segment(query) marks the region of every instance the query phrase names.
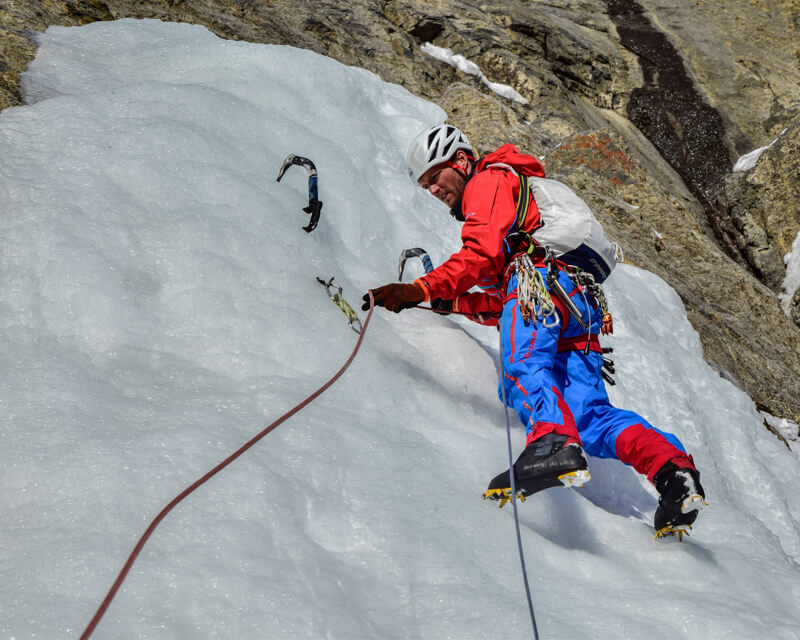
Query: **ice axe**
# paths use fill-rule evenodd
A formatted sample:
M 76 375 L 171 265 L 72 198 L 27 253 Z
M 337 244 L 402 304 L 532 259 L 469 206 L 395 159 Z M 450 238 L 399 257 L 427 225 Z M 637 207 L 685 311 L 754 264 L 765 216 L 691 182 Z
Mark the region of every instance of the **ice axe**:
M 277 182 L 279 182 L 288 168 L 293 165 L 303 166 L 307 170 L 308 178 L 309 204 L 301 210 L 311 215 L 309 224 L 302 228 L 309 233 L 315 229 L 318 223 L 323 203 L 318 198 L 318 177 L 317 170 L 314 164 L 310 159 L 292 154 L 290 154 L 284 161 L 277 177 Z
M 431 272 L 433 269 L 433 265 L 430 256 L 424 249 L 418 247 L 416 248 L 406 249 L 401 252 L 399 263 L 398 279 L 402 280 L 403 273 L 405 264 L 408 259 L 414 257 L 420 257 L 426 274 Z

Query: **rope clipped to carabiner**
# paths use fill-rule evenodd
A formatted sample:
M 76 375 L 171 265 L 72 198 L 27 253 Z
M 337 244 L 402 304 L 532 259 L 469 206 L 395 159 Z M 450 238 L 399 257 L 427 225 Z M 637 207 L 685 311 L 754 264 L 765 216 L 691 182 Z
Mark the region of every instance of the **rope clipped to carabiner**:
M 528 254 L 522 254 L 515 259 L 516 272 L 518 289 L 518 299 L 521 312 L 525 321 L 530 321 L 531 317 L 542 317 L 542 326 L 547 328 L 557 326 L 560 321 L 554 304 L 541 274 L 534 266 Z
M 321 278 L 317 277 L 316 279 L 325 289 L 332 302 L 348 317 L 348 325 L 359 335 L 362 330 L 362 325 L 353 307 L 342 297 L 342 287 L 333 284 L 333 277 L 327 282 Z

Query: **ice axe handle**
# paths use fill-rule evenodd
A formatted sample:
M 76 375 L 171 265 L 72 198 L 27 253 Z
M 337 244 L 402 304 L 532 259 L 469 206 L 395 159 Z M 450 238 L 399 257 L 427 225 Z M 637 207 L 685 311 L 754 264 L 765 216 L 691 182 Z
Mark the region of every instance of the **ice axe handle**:
M 398 279 L 402 281 L 403 270 L 404 272 L 404 266 L 407 260 L 412 257 L 419 257 L 421 260 L 426 274 L 430 273 L 433 269 L 433 265 L 430 257 L 424 249 L 417 247 L 412 249 L 407 249 L 401 252 L 398 271 Z
M 422 254 L 421 258 L 425 272 L 426 274 L 430 273 L 433 269 L 433 265 L 430 257 L 427 253 L 423 255 Z
M 311 214 L 310 221 L 308 225 L 302 228 L 309 233 L 315 229 L 318 223 L 320 216 L 323 203 L 316 199 L 311 199 L 308 206 L 303 208 L 304 212 Z

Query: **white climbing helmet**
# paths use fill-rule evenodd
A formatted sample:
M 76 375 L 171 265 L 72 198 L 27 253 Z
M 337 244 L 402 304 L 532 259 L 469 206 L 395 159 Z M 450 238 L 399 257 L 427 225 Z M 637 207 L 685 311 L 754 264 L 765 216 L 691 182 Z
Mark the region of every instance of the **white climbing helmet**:
M 463 132 L 451 125 L 442 124 L 423 131 L 415 137 L 409 146 L 407 153 L 407 162 L 410 176 L 415 184 L 432 167 L 450 160 L 458 150 L 464 150 L 473 156 L 473 149 Z

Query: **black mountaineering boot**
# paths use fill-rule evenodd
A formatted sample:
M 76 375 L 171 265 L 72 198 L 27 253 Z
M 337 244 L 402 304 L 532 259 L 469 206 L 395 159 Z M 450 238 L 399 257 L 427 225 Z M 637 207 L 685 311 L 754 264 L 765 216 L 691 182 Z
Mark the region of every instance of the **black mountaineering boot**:
M 677 535 L 681 540 L 684 533 L 688 534 L 700 511 L 706 504 L 704 491 L 699 478 L 699 472 L 692 468 L 680 467 L 669 461 L 655 474 L 654 483 L 660 495 L 659 504 L 654 517 L 654 526 L 656 530 L 656 539 L 669 535 Z
M 587 468 L 587 462 L 581 446 L 576 443 L 565 444 L 567 436 L 550 433 L 528 444 L 514 464 L 516 496 L 521 500 L 532 494 L 548 488 L 562 485 L 567 487 L 576 486 L 580 487 L 591 478 Z M 490 483 L 484 498 L 500 501 L 501 507 L 511 499 L 511 479 L 508 469 L 494 478 Z

